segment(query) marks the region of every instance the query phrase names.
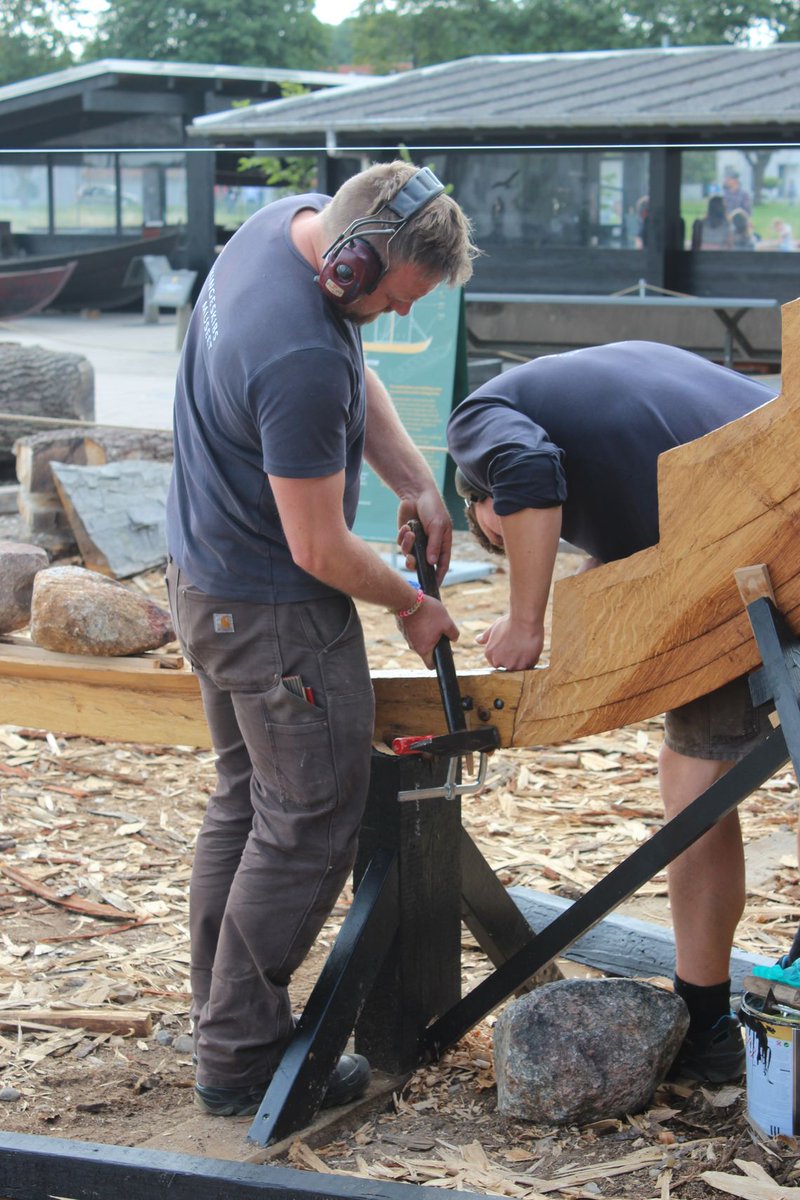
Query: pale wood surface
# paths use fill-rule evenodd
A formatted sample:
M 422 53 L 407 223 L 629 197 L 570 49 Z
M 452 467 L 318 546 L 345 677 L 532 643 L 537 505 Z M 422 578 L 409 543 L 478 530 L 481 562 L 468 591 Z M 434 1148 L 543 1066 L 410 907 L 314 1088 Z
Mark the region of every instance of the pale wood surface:
M 800 630 L 800 300 L 783 307 L 783 391 L 774 401 L 701 439 L 663 455 L 659 464 L 660 543 L 634 556 L 555 584 L 550 667 L 526 672 L 469 672 L 459 675 L 462 693 L 473 698 L 468 725 L 480 726 L 482 716 L 500 729 L 502 745 L 540 745 L 561 742 L 634 723 L 700 696 L 756 666 L 759 658 L 733 572 L 756 563 L 766 566 L 780 608 L 792 628 Z M 208 747 L 209 741 L 195 680 L 188 670 L 156 671 L 152 659 L 95 659 L 51 654 L 32 647 L 4 646 L 0 648 L 0 722 L 110 739 Z M 377 701 L 376 738 L 387 742 L 394 735 L 443 732 L 445 725 L 435 675 L 425 672 L 376 672 L 373 676 Z

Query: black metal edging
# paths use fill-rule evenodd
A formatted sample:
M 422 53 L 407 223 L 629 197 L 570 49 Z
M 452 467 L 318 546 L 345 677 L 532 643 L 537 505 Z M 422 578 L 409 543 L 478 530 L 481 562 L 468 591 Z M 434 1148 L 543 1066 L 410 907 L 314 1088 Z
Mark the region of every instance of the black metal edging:
M 4 1200 L 52 1200 L 52 1196 L 67 1196 L 72 1200 L 153 1200 L 153 1196 L 171 1200 L 290 1200 L 442 1200 L 441 1189 L 420 1185 L 307 1172 L 264 1164 L 241 1163 L 144 1149 L 0 1132 L 0 1194 Z M 446 1193 L 453 1200 L 478 1200 L 475 1193 L 456 1191 Z M 483 1200 L 501 1200 L 496 1196 L 487 1196 Z

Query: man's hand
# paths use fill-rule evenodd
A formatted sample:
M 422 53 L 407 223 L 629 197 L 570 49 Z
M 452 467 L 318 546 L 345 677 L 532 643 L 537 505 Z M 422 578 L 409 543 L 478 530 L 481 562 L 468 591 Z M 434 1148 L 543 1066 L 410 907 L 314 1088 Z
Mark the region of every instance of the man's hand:
M 408 568 L 413 569 L 415 565 L 413 556 L 414 534 L 408 527 L 408 521 L 416 517 L 422 525 L 427 537 L 427 549 L 426 556 L 428 563 L 436 568 L 437 583 L 441 585 L 449 566 L 452 544 L 452 523 L 441 496 L 434 486 L 420 493 L 415 499 L 402 499 L 398 512 L 398 545 L 405 556 Z
M 398 626 L 403 633 L 409 646 L 419 654 L 428 669 L 433 669 L 433 651 L 443 635 L 454 642 L 459 638 L 459 631 L 442 603 L 430 596 L 426 596 L 423 603 L 410 617 L 402 618 L 398 617 Z
M 476 638 L 477 642 L 485 647 L 485 657 L 491 666 L 511 670 L 521 670 L 534 667 L 538 661 L 542 651 L 544 642 L 544 627 L 532 629 L 514 623 L 509 614 L 496 621 Z

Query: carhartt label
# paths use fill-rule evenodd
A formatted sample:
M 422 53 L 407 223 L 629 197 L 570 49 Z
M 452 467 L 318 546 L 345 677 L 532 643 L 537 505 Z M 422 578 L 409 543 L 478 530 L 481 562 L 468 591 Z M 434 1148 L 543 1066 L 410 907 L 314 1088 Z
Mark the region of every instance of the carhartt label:
M 234 623 L 232 614 L 228 613 L 213 613 L 214 630 L 218 633 L 231 633 L 235 631 Z

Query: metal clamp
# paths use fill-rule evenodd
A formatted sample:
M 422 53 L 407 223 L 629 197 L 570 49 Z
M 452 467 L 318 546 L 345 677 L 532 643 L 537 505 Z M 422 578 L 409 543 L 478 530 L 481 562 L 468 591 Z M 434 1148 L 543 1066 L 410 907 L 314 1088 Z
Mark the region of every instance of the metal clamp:
M 454 757 L 449 760 L 447 779 L 444 784 L 436 787 L 402 790 L 397 793 L 397 801 L 407 801 L 440 798 L 449 799 L 477 792 L 484 784 L 488 766 L 489 753 L 481 752 L 479 758 L 478 772 L 474 781 L 470 783 L 457 783 L 457 777 L 460 758 Z

